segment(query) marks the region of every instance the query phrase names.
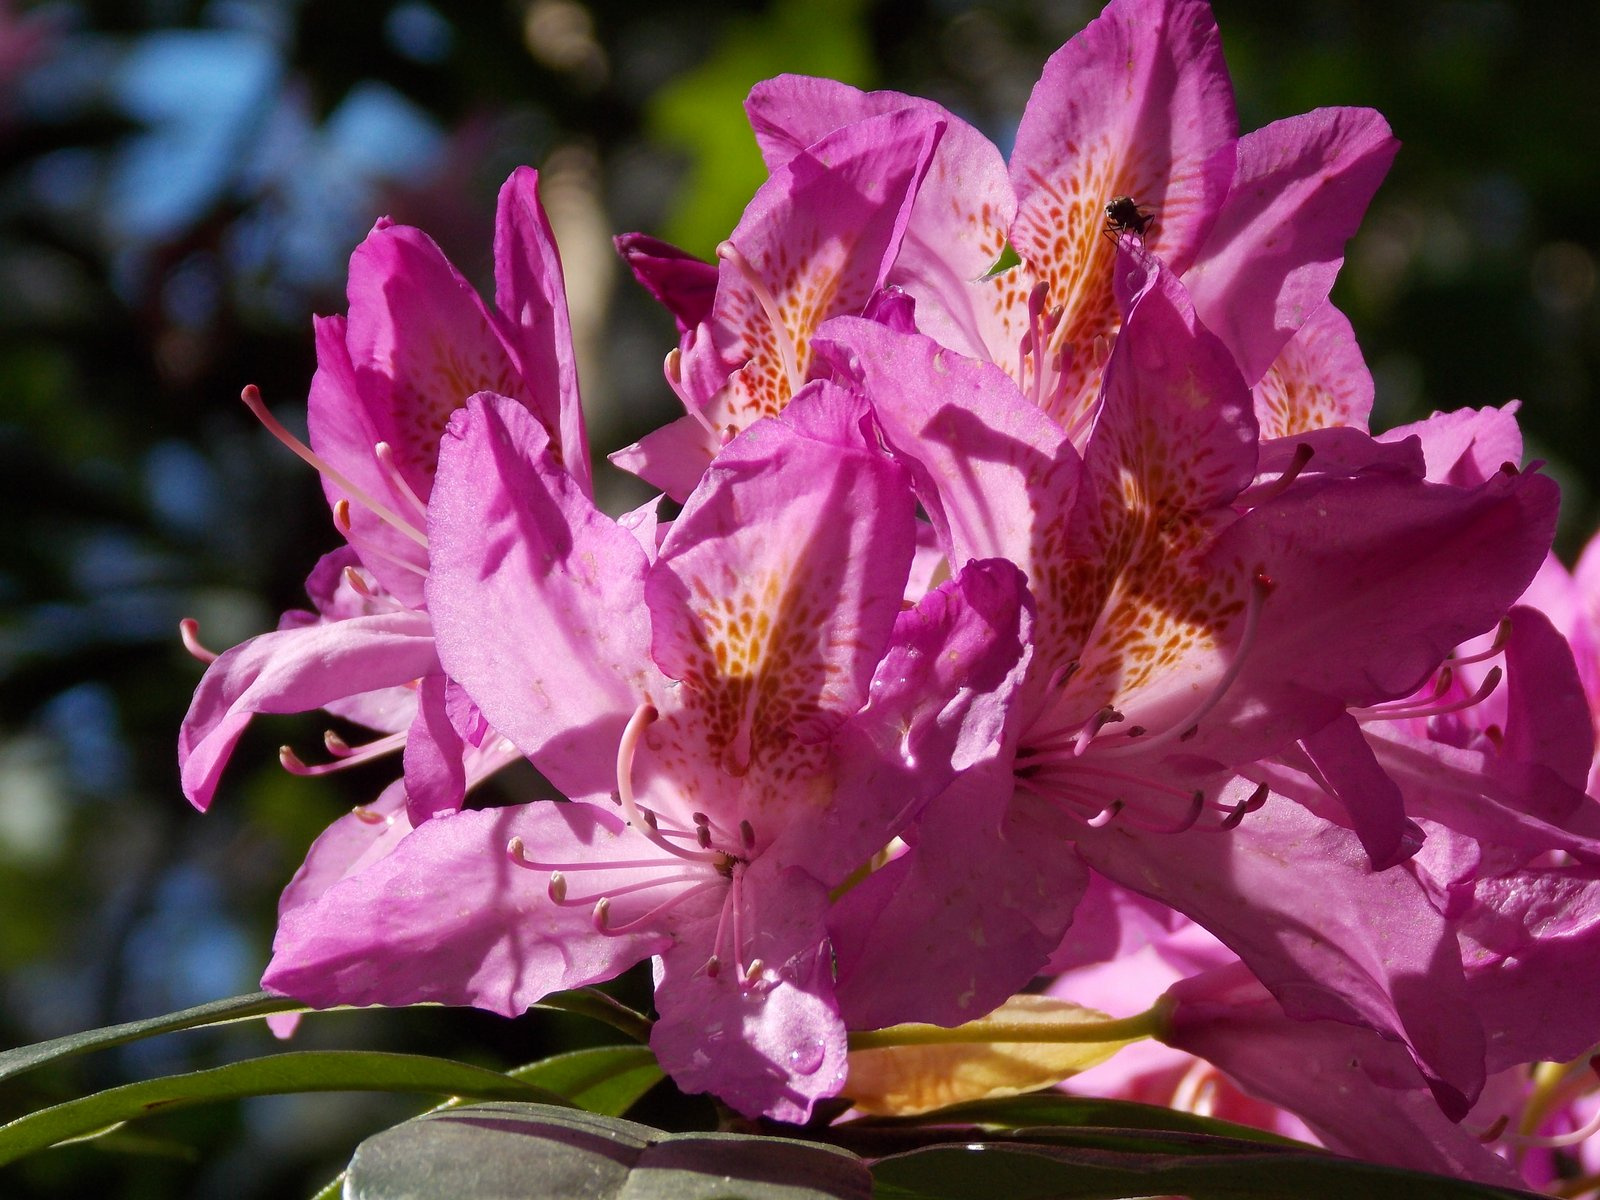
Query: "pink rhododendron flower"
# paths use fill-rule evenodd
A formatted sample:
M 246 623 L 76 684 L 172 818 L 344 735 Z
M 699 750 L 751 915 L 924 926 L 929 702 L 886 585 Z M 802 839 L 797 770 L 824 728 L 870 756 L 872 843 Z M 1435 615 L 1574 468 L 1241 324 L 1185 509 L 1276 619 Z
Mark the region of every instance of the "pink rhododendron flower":
M 1020 671 L 1025 626 L 1021 577 L 1008 563 L 973 564 L 908 612 L 900 604 L 912 553 L 914 504 L 904 471 L 879 452 L 863 401 L 829 384 L 814 385 L 777 419 L 760 421 L 724 448 L 659 546 L 602 515 L 548 452 L 549 433 L 521 407 L 501 397 L 476 397 L 446 435 L 430 511 L 429 605 L 445 670 L 572 801 L 441 815 L 404 834 L 389 851 L 284 915 L 265 985 L 318 1005 L 444 1001 L 517 1014 L 551 991 L 606 980 L 642 958 L 657 956 L 657 1019 L 651 1046 L 681 1087 L 712 1091 L 743 1112 L 799 1121 L 843 1084 L 845 1046 L 824 922 L 831 892 L 871 859 L 959 769 L 992 750 Z
M 881 286 L 899 247 L 915 194 L 944 128 L 938 120 L 910 111 L 887 114 L 836 132 L 788 160 L 755 195 L 737 227 L 719 249 L 716 269 L 638 234 L 618 245 L 644 284 L 673 311 L 684 334 L 679 348 L 667 358 L 667 376 L 689 413 L 610 458 L 681 501 L 726 439 L 761 417 L 777 414 L 810 376 L 812 332 L 829 316 L 861 312 Z
M 917 300 L 917 326 L 945 346 L 998 365 L 1081 446 L 1089 428 L 1107 347 L 1123 320 L 1111 287 L 1117 243 L 1105 234 L 1110 201 L 1127 198 L 1154 218 L 1138 238 L 1184 281 L 1201 321 L 1225 343 L 1271 420 L 1269 436 L 1365 415 L 1371 385 L 1343 318 L 1325 303 L 1344 248 L 1398 147 L 1381 116 L 1366 109 L 1320 109 L 1240 137 L 1217 29 L 1204 0 L 1115 0 L 1048 61 L 1020 122 L 1009 164 L 983 135 L 934 103 L 891 92 L 864 93 L 834 81 L 786 76 L 756 86 L 746 105 L 769 168 L 775 170 L 831 131 L 890 112 L 917 112 L 947 125 L 888 279 Z
M 286 614 L 278 631 L 254 638 L 217 657 L 202 680 L 180 734 L 180 770 L 186 795 L 202 810 L 209 805 L 222 769 L 253 713 L 325 710 L 387 735 L 357 752 L 333 742 L 337 767 L 405 746 L 405 802 L 412 822 L 459 806 L 468 786 L 517 756 L 502 738 L 481 729 L 470 703 L 448 681 L 438 664 L 422 589 L 430 563 L 423 517 L 444 425 L 473 393 L 490 387 L 521 402 L 549 432 L 558 459 L 584 490 L 590 479 L 559 261 L 538 197 L 536 173 L 521 168 L 501 188 L 496 231 L 496 309 L 488 308 L 424 232 L 382 220 L 350 258 L 349 315 L 316 319 L 318 366 L 309 399 L 310 450 L 294 441 L 247 391 L 256 413 L 320 471 L 336 524 L 350 545 L 324 559 L 307 583 L 315 611 Z M 286 754 L 286 766 L 303 771 L 308 769 Z M 393 804 L 377 806 L 389 820 Z
M 1433 998 L 1461 992 L 1460 958 L 1416 878 L 1380 870 L 1414 854 L 1422 835 L 1347 711 L 1409 696 L 1460 640 L 1493 627 L 1534 572 L 1550 540 L 1557 494 L 1550 480 L 1501 472 L 1469 487 L 1428 482 L 1415 442 L 1389 448 L 1347 428 L 1309 434 L 1310 458 L 1259 445 L 1252 400 L 1231 354 L 1199 321 L 1180 284 L 1152 258 L 1125 255 L 1119 272 L 1126 313 L 1084 452 L 997 367 L 865 320 L 837 319 L 818 338 L 823 353 L 870 394 L 891 446 L 912 461 L 920 495 L 951 561 L 998 554 L 1023 567 L 1038 606 L 1033 664 L 1012 724 L 1014 761 L 981 781 L 984 795 L 935 804 L 919 824 L 914 849 L 843 899 L 861 914 L 856 938 L 839 926 L 840 987 L 853 1021 L 958 1020 L 1021 987 L 1058 942 L 1082 882 L 1082 862 L 1193 917 L 1241 956 L 1295 1015 L 1360 1022 L 1403 1041 L 1458 1111 L 1483 1077 L 1482 1031 L 1465 1012 L 1425 1003 L 1409 980 L 1427 977 Z M 935 997 L 871 968 L 904 936 L 947 959 L 963 985 Z M 1313 812 L 1238 774 L 1245 765 L 1283 753 L 1310 758 L 1322 786 Z M 947 892 L 950 871 L 971 903 L 933 906 L 918 897 Z M 1078 853 L 1034 849 L 1044 829 Z M 973 850 L 972 822 L 994 832 Z M 1317 928 L 1315 939 L 1284 935 L 1297 927 Z M 1286 464 L 1260 479 L 1263 459 Z M 995 903 L 995 885 L 1018 902 Z

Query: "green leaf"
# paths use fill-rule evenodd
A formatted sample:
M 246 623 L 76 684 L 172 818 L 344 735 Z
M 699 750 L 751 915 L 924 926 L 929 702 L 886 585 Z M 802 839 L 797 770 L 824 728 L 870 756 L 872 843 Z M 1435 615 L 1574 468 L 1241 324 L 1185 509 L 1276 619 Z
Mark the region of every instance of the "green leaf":
M 643 1046 L 609 1046 L 576 1050 L 508 1071 L 512 1077 L 540 1086 L 587 1111 L 609 1116 L 620 1116 L 665 1076 L 652 1051 Z
M 735 16 L 721 23 L 718 43 L 706 60 L 655 91 L 646 109 L 647 126 L 652 137 L 689 155 L 689 174 L 661 236 L 693 253 L 710 258 L 717 243 L 729 235 L 766 172 L 741 104 L 753 84 L 784 72 L 822 76 L 868 87 L 874 67 L 862 0 L 776 0 L 759 16 Z
M 428 1056 L 373 1052 L 327 1051 L 277 1054 L 195 1072 L 125 1085 L 28 1114 L 0 1127 L 0 1165 L 70 1139 L 81 1137 L 157 1112 L 212 1101 L 262 1095 L 317 1091 L 388 1091 L 469 1096 L 476 1098 L 517 1098 L 561 1102 L 561 1098 L 527 1082 L 484 1068 Z
M 1360 1162 L 1322 1152 L 1253 1147 L 1242 1150 L 1217 1138 L 1211 1153 L 1189 1155 L 1031 1143 L 988 1143 L 929 1147 L 881 1159 L 872 1167 L 875 1200 L 1039 1200 L 1107 1200 L 1175 1194 L 1198 1200 L 1243 1200 L 1247 1198 L 1313 1200 L 1454 1200 L 1524 1197 L 1530 1194 Z M 1195 1149 L 1210 1140 L 1195 1134 Z
M 77 1033 L 13 1049 L 0 1053 L 0 1081 L 53 1061 L 94 1050 L 102 1049 L 170 1032 L 261 1017 L 267 1015 L 304 1009 L 304 1003 L 283 997 L 259 992 L 208 1003 L 170 1014 Z
M 833 1147 L 792 1139 L 711 1133 L 669 1134 L 633 1122 L 576 1111 L 525 1104 L 499 1103 L 467 1106 L 416 1118 L 365 1140 L 357 1150 L 348 1172 L 344 1195 L 350 1200 L 520 1200 L 533 1196 L 551 1200 L 869 1200 L 872 1182 L 864 1164 L 855 1156 Z
M 1294 1147 L 1305 1144 L 1268 1131 L 1164 1107 L 1125 1101 L 1051 1093 L 1038 1093 L 964 1103 L 911 1118 L 860 1120 L 845 1128 L 908 1130 L 958 1126 L 1000 1131 L 1036 1130 L 1045 1127 L 1135 1130 L 1161 1130 L 1201 1134 Z
M 591 1018 L 611 1026 L 635 1042 L 643 1043 L 648 1041 L 652 1025 L 649 1019 L 603 992 L 592 987 L 548 994 L 536 1004 L 534 1008 L 571 1013 Z

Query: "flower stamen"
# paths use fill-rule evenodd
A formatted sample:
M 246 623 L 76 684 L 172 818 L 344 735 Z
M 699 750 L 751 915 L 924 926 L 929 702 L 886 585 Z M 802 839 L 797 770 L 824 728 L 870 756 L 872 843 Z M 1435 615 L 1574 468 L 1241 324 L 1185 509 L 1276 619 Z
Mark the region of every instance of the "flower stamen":
M 426 534 L 388 507 L 372 497 L 286 429 L 267 409 L 256 385 L 250 384 L 242 390 L 241 399 L 257 419 L 280 443 L 334 483 L 352 499 L 361 504 L 398 532 L 425 549 L 429 543 Z

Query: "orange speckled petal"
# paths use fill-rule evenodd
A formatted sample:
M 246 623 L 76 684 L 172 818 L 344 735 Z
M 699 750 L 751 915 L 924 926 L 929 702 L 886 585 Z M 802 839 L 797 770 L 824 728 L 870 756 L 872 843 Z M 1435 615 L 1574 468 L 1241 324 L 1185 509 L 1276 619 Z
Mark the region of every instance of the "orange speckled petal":
M 729 240 L 737 253 L 723 256 L 710 325 L 715 351 L 724 361 L 746 365 L 706 407 L 707 415 L 717 428 L 743 429 L 759 418 L 779 413 L 807 376 L 812 331 L 829 316 L 859 311 L 879 288 L 899 246 L 915 191 L 925 172 L 943 125 L 908 109 L 842 128 L 792 159 L 760 189 Z
M 653 625 L 652 655 L 665 674 L 682 682 L 677 694 L 703 721 L 703 742 L 692 753 L 732 776 L 754 774 L 764 778 L 816 770 L 815 744 L 860 708 L 899 611 L 914 546 L 914 505 L 906 472 L 867 442 L 859 427 L 866 411 L 863 402 L 831 384 L 816 384 L 796 401 L 797 416 L 761 422 L 725 447 L 667 536 L 645 587 Z M 755 796 L 740 815 L 759 809 L 761 798 Z
M 1090 710 L 1176 669 L 1182 660 L 1214 649 L 1220 633 L 1242 615 L 1250 583 L 1246 571 L 1223 580 L 1197 571 L 1197 559 L 1231 511 L 1225 506 L 1252 480 L 1258 455 L 1258 437 L 1248 392 L 1225 346 L 1199 324 L 1181 286 L 1168 271 L 1159 270 L 1129 307 L 1129 318 L 1106 369 L 1105 399 L 1086 450 L 1079 505 L 1075 508 L 1066 571 L 1079 576 L 1077 588 L 1061 588 L 1074 614 L 1065 624 L 1085 644 L 1077 686 Z M 1105 677 L 1099 689 L 1092 682 L 1097 672 Z
M 1254 387 L 1254 405 L 1263 440 L 1289 436 L 1327 427 L 1348 426 L 1365 431 L 1374 396 L 1373 382 L 1347 318 L 1329 302 L 1321 306 L 1285 346 L 1260 382 Z
M 1105 235 L 1107 202 L 1126 195 L 1155 218 L 1143 242 L 1178 272 L 1184 270 L 1220 205 L 1233 166 L 1226 150 L 1237 129 L 1231 88 L 1209 6 L 1199 0 L 1170 0 L 1156 4 L 1115 2 L 1048 61 L 1019 127 L 1010 169 L 1019 205 L 1010 240 L 1019 255 L 1049 284 L 1048 304 L 1064 309 L 1058 340 L 1074 352 L 1053 415 L 1067 428 L 1093 397 L 1093 348 L 1096 337 L 1109 337 L 1119 325 L 1109 283 L 1116 247 Z

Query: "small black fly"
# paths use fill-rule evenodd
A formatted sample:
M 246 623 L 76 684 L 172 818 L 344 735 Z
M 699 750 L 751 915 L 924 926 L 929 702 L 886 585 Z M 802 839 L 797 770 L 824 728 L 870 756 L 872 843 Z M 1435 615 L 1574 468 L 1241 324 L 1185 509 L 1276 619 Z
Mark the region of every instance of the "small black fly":
M 1121 234 L 1131 232 L 1143 240 L 1154 219 L 1154 214 L 1141 208 L 1131 196 L 1122 195 L 1114 198 L 1105 205 L 1106 223 L 1103 233 L 1114 241 L 1118 240 Z

